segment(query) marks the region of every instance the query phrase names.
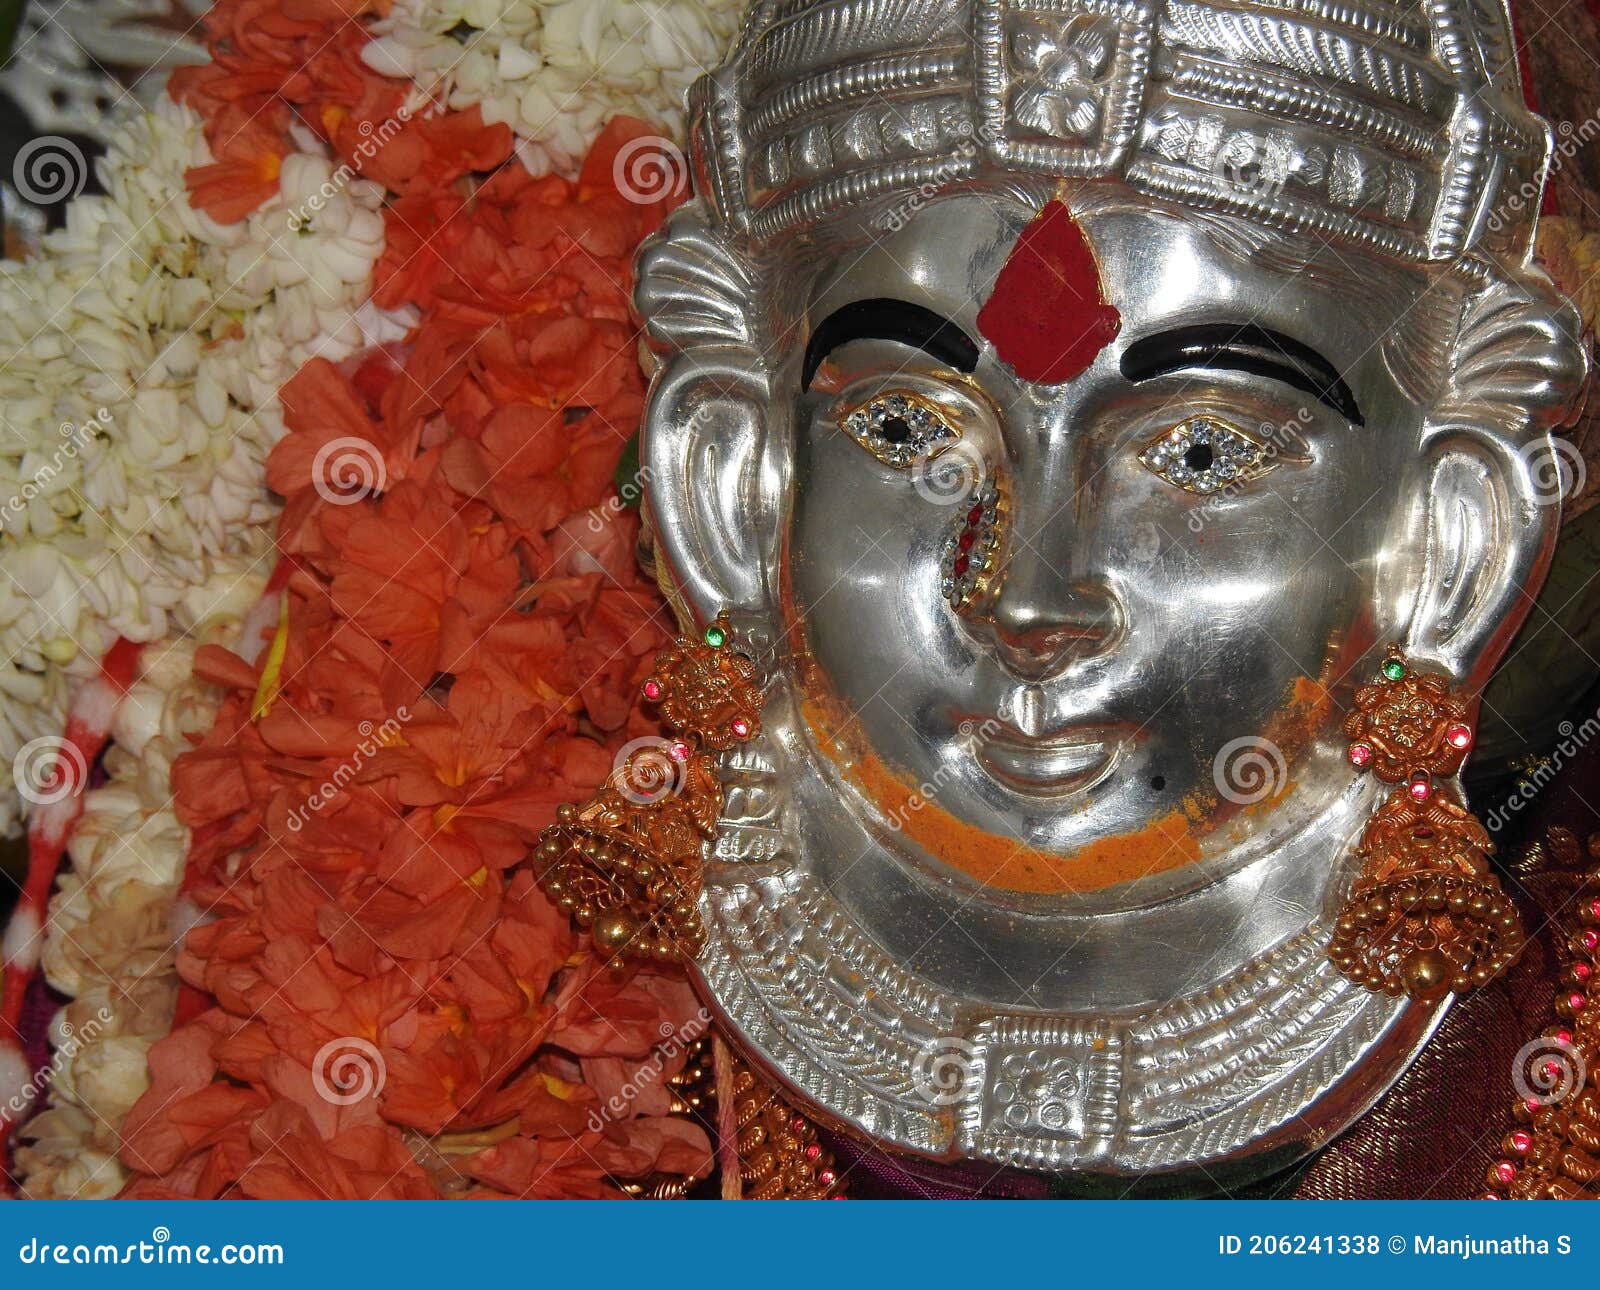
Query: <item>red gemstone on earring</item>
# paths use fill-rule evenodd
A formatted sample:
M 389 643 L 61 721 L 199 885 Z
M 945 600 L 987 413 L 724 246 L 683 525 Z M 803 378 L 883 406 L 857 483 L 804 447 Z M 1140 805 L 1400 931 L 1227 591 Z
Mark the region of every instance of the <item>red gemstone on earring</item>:
M 805 1157 L 808 1161 L 814 1161 L 820 1158 L 822 1151 L 821 1147 L 817 1143 L 812 1143 L 807 1146 L 804 1153 Z
M 1567 1001 L 1573 1012 L 1577 1012 L 1582 1011 L 1586 1002 L 1586 996 L 1580 992 L 1574 992 L 1568 995 Z
M 740 739 L 748 738 L 751 732 L 751 727 L 749 721 L 742 717 L 735 717 L 730 724 L 730 728 L 735 736 Z
M 1515 1180 L 1517 1172 L 1516 1166 L 1508 1161 L 1500 1161 L 1494 1167 L 1494 1173 L 1497 1180 L 1504 1185 L 1508 1185 Z
M 1581 934 L 1580 940 L 1586 951 L 1594 952 L 1600 946 L 1600 933 L 1590 929 Z
M 1446 732 L 1446 738 L 1452 747 L 1458 750 L 1464 750 L 1470 746 L 1473 736 L 1470 728 L 1462 724 L 1456 724 L 1449 727 Z
M 1531 1135 L 1525 1131 L 1519 1130 L 1511 1133 L 1511 1141 L 1513 1149 L 1519 1153 L 1525 1153 L 1531 1149 L 1532 1141 Z
M 1586 982 L 1591 975 L 1591 969 L 1589 965 L 1581 962 L 1574 964 L 1572 971 L 1577 980 L 1581 982 Z
M 1373 752 L 1370 746 L 1358 743 L 1351 745 L 1349 752 L 1349 760 L 1356 768 L 1363 768 L 1372 760 Z
M 643 695 L 647 700 L 654 701 L 660 698 L 662 691 L 662 687 L 658 681 L 652 679 L 646 681 L 642 688 Z
M 1420 803 L 1427 801 L 1432 792 L 1431 782 L 1427 776 L 1420 776 L 1411 780 L 1408 786 L 1408 792 L 1413 800 Z

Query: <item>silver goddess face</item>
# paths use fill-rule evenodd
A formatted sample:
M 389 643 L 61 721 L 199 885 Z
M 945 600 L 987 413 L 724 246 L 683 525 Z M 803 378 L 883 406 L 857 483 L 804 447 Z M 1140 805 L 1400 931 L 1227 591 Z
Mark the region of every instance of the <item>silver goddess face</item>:
M 693 95 L 695 195 L 640 257 L 637 300 L 659 363 L 641 442 L 647 511 L 664 585 L 690 619 L 726 613 L 766 676 L 761 738 L 723 759 L 726 805 L 701 901 L 709 942 L 696 967 L 708 996 L 751 1056 L 825 1119 L 903 1150 L 1040 1168 L 1134 1173 L 1202 1166 L 1213 1179 L 1285 1162 L 1336 1133 L 1389 1085 L 1441 1013 L 1366 993 L 1333 972 L 1322 951 L 1357 864 L 1349 850 L 1374 802 L 1345 762 L 1337 726 L 1389 643 L 1475 693 L 1517 631 L 1559 520 L 1550 438 L 1585 374 L 1575 317 L 1529 260 L 1548 136 L 1520 102 L 1506 12 L 1499 4 L 1157 0 L 757 0 L 732 59 Z
M 792 502 L 781 564 L 783 625 L 809 663 L 804 684 L 819 745 L 912 840 L 989 885 L 1028 892 L 1087 891 L 1173 869 L 1279 826 L 1282 812 L 1318 813 L 1349 781 L 1322 763 L 1344 710 L 1329 692 L 1354 683 L 1388 611 L 1378 600 L 1385 563 L 1405 542 L 1408 513 L 1427 484 L 1418 460 L 1422 413 L 1386 362 L 1385 336 L 1430 326 L 1416 309 L 1427 280 L 1352 252 L 1326 256 L 1328 289 L 1308 292 L 1309 265 L 1292 272 L 1247 260 L 1209 221 L 1103 200 L 1081 220 L 1120 330 L 1083 373 L 1062 385 L 1025 382 L 983 341 L 977 316 L 1034 208 L 990 190 L 938 197 L 895 232 L 839 220 L 778 272 L 812 282 L 803 316 L 817 328 L 862 301 L 905 302 L 961 331 L 981 354 L 970 374 L 901 338 L 894 309 L 880 305 L 825 355 L 806 389 L 802 363 L 784 364 L 773 397 L 794 412 Z M 956 437 L 889 462 L 846 428 L 851 412 L 915 394 Z M 993 564 L 987 589 L 954 606 L 948 585 L 958 555 Z M 993 532 L 959 552 L 974 509 L 992 492 L 1006 500 Z

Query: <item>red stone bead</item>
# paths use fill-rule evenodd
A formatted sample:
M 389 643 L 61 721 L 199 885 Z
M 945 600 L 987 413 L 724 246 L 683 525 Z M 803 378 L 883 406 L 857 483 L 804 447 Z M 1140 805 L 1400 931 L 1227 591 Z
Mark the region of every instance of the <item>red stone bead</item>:
M 662 687 L 658 681 L 652 679 L 646 681 L 642 687 L 642 691 L 646 699 L 652 701 L 659 699 L 662 692 Z
M 791 1128 L 794 1132 L 799 1133 L 803 1132 L 807 1128 L 807 1123 L 803 1117 L 796 1115 L 791 1119 Z
M 669 754 L 673 760 L 683 762 L 689 759 L 691 752 L 689 745 L 682 741 L 674 741 L 669 746 Z
M 1573 973 L 1577 980 L 1581 982 L 1585 982 L 1590 978 L 1592 970 L 1588 964 L 1578 962 L 1573 965 Z
M 1563 1073 L 1563 1069 L 1560 1063 L 1552 1059 L 1544 1064 L 1541 1069 L 1542 1074 L 1548 1079 L 1554 1082 L 1560 1079 Z
M 1408 792 L 1412 799 L 1418 802 L 1425 802 L 1431 794 L 1432 788 L 1430 779 L 1425 776 L 1420 776 L 1410 781 L 1408 785 Z
M 1470 746 L 1473 736 L 1470 727 L 1463 724 L 1456 724 L 1448 727 L 1445 737 L 1452 747 L 1458 750 L 1464 750 Z
M 1591 913 L 1597 921 L 1600 921 L 1600 899 L 1590 903 L 1589 909 Z
M 1586 1002 L 1586 998 L 1584 994 L 1580 992 L 1574 992 L 1568 995 L 1568 1003 L 1573 1012 L 1578 1012 L 1583 1010 Z
M 1569 1030 L 1561 1029 L 1556 1032 L 1556 1038 L 1559 1044 L 1569 1046 L 1573 1044 L 1573 1033 Z
M 1516 1166 L 1511 1161 L 1499 1161 L 1494 1167 L 1494 1175 L 1497 1180 L 1504 1185 L 1508 1185 L 1515 1180 L 1517 1172 Z
M 828 1169 L 824 1169 L 818 1173 L 818 1182 L 825 1186 L 831 1186 L 836 1182 L 837 1178 L 835 1171 Z
M 1581 934 L 1580 941 L 1586 950 L 1592 952 L 1600 947 L 1600 932 L 1590 929 Z
M 729 725 L 735 737 L 742 739 L 747 738 L 751 732 L 750 722 L 742 717 L 735 717 Z
M 1524 1105 L 1525 1109 L 1531 1114 L 1537 1113 L 1545 1105 L 1537 1098 L 1531 1097 L 1525 1100 Z
M 961 551 L 966 552 L 971 550 L 975 542 L 975 534 L 969 530 L 963 532 L 958 540 L 958 546 Z
M 969 558 L 963 554 L 956 559 L 952 565 L 955 576 L 960 577 L 964 575 L 968 568 L 970 563 Z
M 983 518 L 984 508 L 982 502 L 973 506 L 969 511 L 967 517 L 967 524 L 973 526 L 977 525 Z
M 805 1157 L 808 1161 L 814 1161 L 821 1157 L 822 1151 L 821 1147 L 817 1143 L 812 1143 L 807 1146 L 804 1153 Z
M 1525 1153 L 1531 1149 L 1532 1137 L 1527 1131 L 1517 1130 L 1510 1135 L 1512 1147 L 1516 1152 Z
M 1373 755 L 1372 749 L 1367 745 L 1358 743 L 1351 746 L 1349 750 L 1349 761 L 1358 768 L 1363 768 L 1370 762 Z

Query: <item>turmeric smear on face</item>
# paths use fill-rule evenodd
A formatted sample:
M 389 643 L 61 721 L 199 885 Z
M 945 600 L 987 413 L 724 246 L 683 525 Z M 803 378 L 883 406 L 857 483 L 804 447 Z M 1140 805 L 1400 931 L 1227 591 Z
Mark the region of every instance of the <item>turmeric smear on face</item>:
M 984 885 L 1017 893 L 1053 895 L 1092 892 L 1189 864 L 1201 858 L 1196 827 L 1203 814 L 1200 803 L 1189 801 L 1138 831 L 1099 839 L 1066 856 L 1043 852 L 959 820 L 900 779 L 873 754 L 862 749 L 848 748 L 827 732 L 821 713 L 809 699 L 801 704 L 807 723 L 819 745 L 889 820 L 897 822 L 902 832 L 933 856 Z

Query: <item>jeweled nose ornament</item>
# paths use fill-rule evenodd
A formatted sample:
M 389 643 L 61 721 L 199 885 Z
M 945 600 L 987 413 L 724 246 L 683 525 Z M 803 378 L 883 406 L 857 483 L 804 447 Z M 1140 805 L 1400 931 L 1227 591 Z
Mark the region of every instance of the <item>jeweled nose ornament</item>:
M 958 611 L 984 598 L 992 590 L 997 576 L 1007 507 L 1003 486 L 996 480 L 985 480 L 979 486 L 969 507 L 963 506 L 945 543 L 942 562 L 941 595 Z
M 1364 864 L 1338 920 L 1328 953 L 1335 967 L 1352 981 L 1378 992 L 1427 1000 L 1485 985 L 1506 970 L 1521 951 L 1524 937 L 1518 913 L 1488 864 L 1494 848 L 1483 825 L 1435 778 L 1448 779 L 1458 773 L 1474 741 L 1466 702 L 1438 675 L 1416 672 L 1392 646 L 1377 681 L 1356 691 L 1355 708 L 1344 724 L 1352 766 L 1396 787 L 1366 825 L 1358 851 Z
M 714 839 L 724 799 L 713 755 L 758 736 L 761 693 L 754 661 L 730 647 L 731 628 L 721 615 L 696 642 L 684 637 L 658 655 L 652 673 L 641 686 L 642 699 L 658 708 L 666 736 L 635 742 L 602 789 L 581 806 L 568 803 L 558 808 L 556 822 L 541 832 L 537 850 L 539 881 L 546 894 L 593 936 L 596 948 L 619 968 L 630 958 L 673 960 L 698 953 L 706 936 L 696 905 L 702 883 L 704 845 Z

